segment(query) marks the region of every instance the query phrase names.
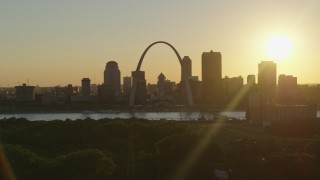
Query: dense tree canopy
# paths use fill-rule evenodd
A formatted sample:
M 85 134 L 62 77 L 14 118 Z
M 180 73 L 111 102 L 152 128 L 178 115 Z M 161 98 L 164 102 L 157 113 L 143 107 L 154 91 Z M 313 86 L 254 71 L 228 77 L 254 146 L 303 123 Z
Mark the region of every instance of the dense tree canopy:
M 222 170 L 228 172 L 230 179 L 315 179 L 319 178 L 320 160 L 320 141 L 318 136 L 312 136 L 316 133 L 310 133 L 310 137 L 305 134 L 288 134 L 283 130 L 283 139 L 277 127 L 282 127 L 284 122 L 278 122 L 270 127 L 266 133 L 256 131 L 242 123 L 207 121 L 200 122 L 192 121 L 185 122 L 175 121 L 151 121 L 139 119 L 108 119 L 94 120 L 90 119 L 80 120 L 29 121 L 25 119 L 11 119 L 0 120 L 0 137 L 6 157 L 17 179 L 78 179 L 111 179 L 115 180 L 135 178 L 136 179 L 172 179 L 176 173 L 184 167 L 188 159 L 192 159 L 190 167 L 185 175 L 184 179 L 215 179 L 214 170 Z M 194 152 L 200 145 L 203 146 L 195 157 Z M 304 137 L 300 138 L 288 138 L 289 135 L 296 137 Z

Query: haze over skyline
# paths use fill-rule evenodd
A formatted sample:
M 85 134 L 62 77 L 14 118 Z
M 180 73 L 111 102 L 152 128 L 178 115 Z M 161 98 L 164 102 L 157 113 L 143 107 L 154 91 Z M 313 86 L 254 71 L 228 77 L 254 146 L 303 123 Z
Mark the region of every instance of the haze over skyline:
M 231 77 L 240 75 L 245 78 L 248 74 L 257 74 L 259 61 L 272 60 L 276 62 L 278 74 L 290 74 L 298 77 L 298 83 L 320 83 L 319 59 L 320 55 L 320 30 L 319 17 L 320 1 L 316 0 L 303 1 L 299 0 L 282 0 L 271 2 L 259 2 L 252 0 L 236 1 L 232 0 L 204 1 L 149 1 L 145 0 L 113 2 L 109 1 L 97 1 L 91 2 L 82 0 L 72 1 L 31 1 L 0 1 L 0 21 L 1 25 L 0 42 L 0 87 L 17 85 L 29 80 L 31 85 L 50 86 L 71 84 L 80 85 L 82 77 L 90 77 L 93 83 L 102 83 L 105 65 L 109 60 L 118 62 L 122 77 L 131 75 L 131 71 L 135 70 L 136 66 L 143 51 L 151 43 L 160 40 L 169 42 L 177 49 L 181 56 L 187 56 L 191 57 L 193 75 L 201 76 L 201 54 L 210 50 L 222 52 L 222 75 Z M 156 45 L 149 51 L 142 65 L 142 70 L 146 71 L 147 82 L 155 83 L 159 74 L 163 72 L 168 79 L 179 82 L 180 78 L 180 66 L 173 51 L 164 45 Z M 282 60 L 273 59 L 265 52 L 268 39 L 279 34 L 288 37 L 292 42 L 292 51 L 286 59 Z

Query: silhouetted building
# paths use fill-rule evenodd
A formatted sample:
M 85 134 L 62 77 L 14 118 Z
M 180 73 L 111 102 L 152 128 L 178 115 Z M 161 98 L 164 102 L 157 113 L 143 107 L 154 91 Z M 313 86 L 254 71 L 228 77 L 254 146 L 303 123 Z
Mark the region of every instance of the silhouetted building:
M 274 102 L 275 97 L 276 95 L 277 75 L 276 65 L 274 62 L 270 61 L 262 61 L 258 66 L 258 85 L 260 93 L 264 96 L 263 97 L 264 101 L 270 102 Z
M 73 89 L 74 91 L 72 84 L 68 84 L 66 88 L 65 86 L 65 92 L 66 102 L 70 102 L 71 98 L 71 97 L 73 94 Z
M 298 85 L 299 104 L 316 104 L 320 105 L 320 85 L 305 84 L 303 85 Z
M 256 84 L 255 75 L 248 75 L 247 78 L 247 84 L 254 85 Z
M 112 103 L 116 101 L 116 98 L 114 94 L 114 88 L 115 87 L 106 85 L 102 84 L 104 85 L 99 85 L 98 88 L 98 101 L 106 103 Z
M 248 108 L 249 105 L 249 97 L 250 93 L 255 92 L 257 92 L 258 87 L 257 87 L 255 75 L 248 75 L 247 78 L 247 83 L 248 84 L 244 85 L 243 91 L 245 103 Z
M 283 120 L 289 121 L 292 120 L 300 120 L 313 119 L 317 118 L 317 106 L 315 105 L 282 105 L 276 104 L 278 105 L 267 105 L 265 106 L 263 111 L 262 112 L 262 117 L 263 127 L 271 125 L 272 121 Z
M 73 89 L 74 91 L 72 84 L 68 84 L 66 88 L 65 89 L 65 95 L 67 96 L 71 96 L 73 93 Z
M 48 94 L 52 93 L 52 87 L 39 87 L 35 89 L 39 89 L 37 90 L 38 92 L 36 93 L 41 94 Z
M 96 96 L 98 93 L 98 85 L 96 84 L 91 84 L 91 94 Z
M 189 78 L 189 82 L 191 90 L 192 95 L 193 97 L 194 103 L 199 104 L 200 104 L 201 101 L 203 101 L 202 92 L 203 94 L 202 87 L 202 82 L 198 80 L 197 76 L 192 77 L 194 78 Z M 183 81 L 178 84 L 177 85 L 176 92 L 176 96 L 180 102 L 186 103 L 187 101 L 187 94 L 185 86 L 184 81 Z
M 271 104 L 265 103 L 263 102 L 263 98 L 260 93 L 256 92 L 252 92 L 250 95 L 249 106 L 246 113 L 246 117 L 249 123 L 255 126 L 262 127 L 270 126 L 273 121 L 284 120 L 288 121 L 293 120 L 299 120 L 312 119 L 317 117 L 317 106 L 315 105 L 287 105 Z
M 41 103 L 44 104 L 64 104 L 67 100 L 65 95 L 59 94 L 56 95 L 52 94 L 46 94 L 42 96 Z M 70 99 L 71 101 L 71 96 Z
M 248 93 L 248 104 L 246 112 L 246 119 L 251 125 L 258 126 L 262 126 L 262 120 L 261 115 L 264 104 L 262 103 L 262 99 L 261 94 L 257 91 L 253 91 Z
M 157 84 L 152 84 L 148 83 L 147 86 L 147 93 L 149 97 L 150 95 L 150 100 L 155 101 L 155 100 L 159 100 L 158 95 L 158 88 Z
M 161 98 L 165 96 L 166 94 L 166 89 L 165 84 L 166 78 L 163 73 L 159 73 L 161 74 L 158 76 L 157 88 L 158 86 L 158 94 L 159 98 Z
M 90 103 L 97 102 L 98 100 L 98 96 L 92 95 L 87 96 L 79 95 L 73 95 L 71 98 L 71 102 L 80 103 Z
M 202 96 L 202 82 L 197 79 L 199 78 L 191 78 L 193 79 L 189 79 L 192 95 L 195 103 L 198 103 L 196 104 L 200 103 Z M 197 76 L 192 76 L 195 77 Z M 185 92 L 185 89 L 184 90 Z
M 56 86 L 51 89 L 51 94 L 53 94 L 57 96 L 61 95 L 65 95 L 65 87 L 60 86 L 60 85 Z
M 224 79 L 224 89 L 229 101 L 230 100 L 233 99 L 239 93 L 243 87 L 244 85 L 242 76 L 229 78 L 227 75 Z
M 113 89 L 114 93 L 115 98 L 116 97 L 120 94 L 121 90 L 121 80 L 120 71 L 118 67 L 118 64 L 114 61 L 109 61 L 106 65 L 106 67 L 104 73 L 104 85 L 109 87 L 109 89 Z
M 131 88 L 132 84 L 132 78 L 128 76 L 124 77 L 123 78 L 123 90 L 124 94 L 125 94 L 129 95 L 130 93 Z
M 91 96 L 90 95 L 90 90 L 91 86 L 90 84 L 91 80 L 88 78 L 83 78 L 82 81 L 82 88 L 81 86 L 82 90 L 82 96 L 87 97 Z
M 202 85 L 203 91 L 203 98 L 205 102 L 209 102 L 212 103 L 217 104 L 221 103 L 222 85 L 222 57 L 220 52 L 213 52 L 212 50 L 209 52 L 204 52 L 202 55 L 202 79 L 203 87 Z
M 136 75 L 136 71 L 132 71 L 133 82 L 134 82 L 136 77 L 137 79 L 137 84 L 136 91 L 135 102 L 139 103 L 143 103 L 147 98 L 147 90 L 145 76 L 145 72 L 143 71 L 138 71 Z
M 185 71 L 188 78 L 192 76 L 192 62 L 190 58 L 188 57 L 190 56 L 184 56 L 183 60 L 182 58 L 181 67 L 181 81 L 185 80 L 183 78 L 183 74 Z
M 162 72 L 158 77 L 157 88 L 158 99 L 162 101 L 174 100 L 174 91 L 176 87 L 176 84 L 173 82 L 169 80 L 168 81 Z
M 30 102 L 34 101 L 35 96 L 34 91 L 35 87 L 33 86 L 28 86 L 25 84 L 21 85 L 23 86 L 15 86 L 16 96 L 16 101 L 21 102 Z
M 190 75 L 189 80 L 198 81 L 199 81 L 199 77 L 197 76 L 191 76 Z
M 278 102 L 281 104 L 292 104 L 297 103 L 298 97 L 298 92 L 297 77 L 289 76 L 285 75 L 281 74 L 283 75 L 279 75 L 278 84 Z

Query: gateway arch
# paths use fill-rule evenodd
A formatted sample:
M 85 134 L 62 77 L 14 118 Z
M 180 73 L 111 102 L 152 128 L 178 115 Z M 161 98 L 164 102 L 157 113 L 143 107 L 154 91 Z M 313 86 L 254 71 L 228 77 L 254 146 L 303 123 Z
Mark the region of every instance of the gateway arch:
M 176 49 L 170 44 L 164 41 L 157 41 L 148 46 L 143 53 L 140 59 L 135 72 L 134 75 L 135 76 L 139 75 L 138 74 L 137 72 L 140 71 L 141 66 L 144 58 L 149 49 L 153 46 L 157 44 L 165 44 L 169 46 L 175 53 L 179 61 L 181 68 L 182 66 L 182 61 L 181 57 Z M 190 86 L 189 80 L 187 76 L 186 71 L 182 71 L 183 74 L 182 74 L 186 90 L 187 95 L 188 103 L 189 106 L 193 106 L 193 99 Z M 130 95 L 129 105 L 130 107 L 134 106 L 135 97 L 136 93 L 137 85 L 137 81 L 138 77 L 133 77 L 133 83 Z

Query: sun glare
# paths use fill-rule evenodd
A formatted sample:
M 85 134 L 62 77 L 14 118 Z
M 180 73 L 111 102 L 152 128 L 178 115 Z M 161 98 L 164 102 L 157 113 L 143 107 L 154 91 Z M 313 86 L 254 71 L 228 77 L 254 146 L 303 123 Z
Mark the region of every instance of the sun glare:
M 277 35 L 279 36 L 274 36 L 270 38 L 267 42 L 266 47 L 266 51 L 268 58 L 270 58 L 275 61 L 281 61 L 286 60 L 289 56 L 291 52 L 292 48 L 292 41 L 288 37 L 281 35 Z

